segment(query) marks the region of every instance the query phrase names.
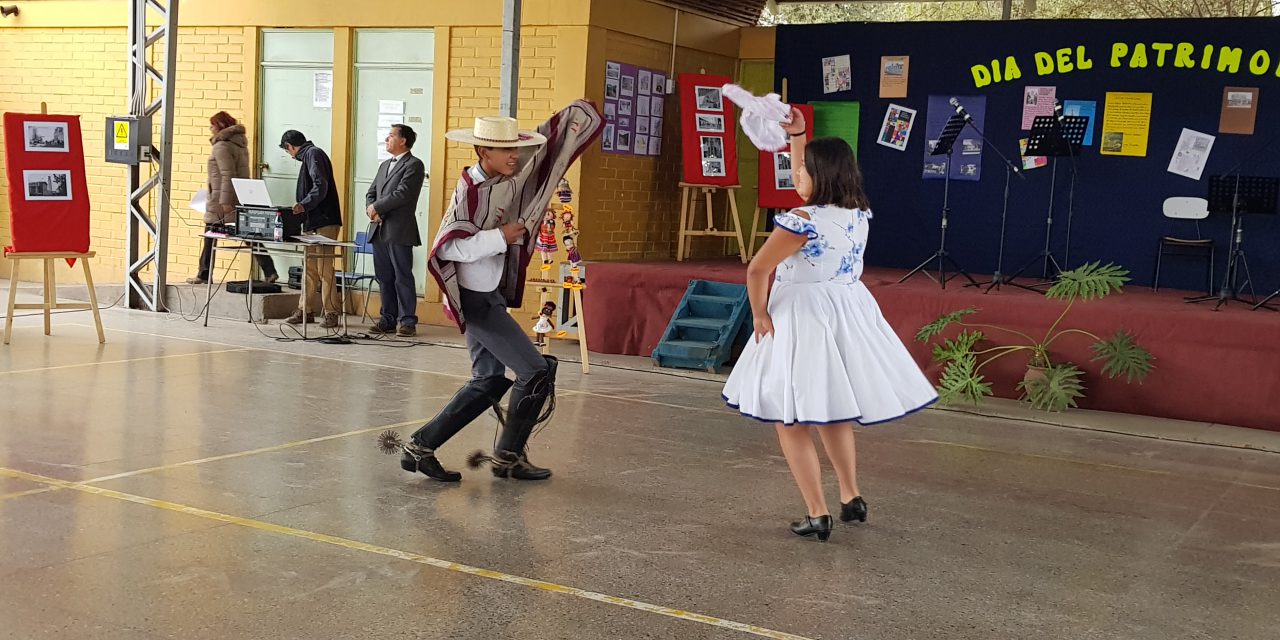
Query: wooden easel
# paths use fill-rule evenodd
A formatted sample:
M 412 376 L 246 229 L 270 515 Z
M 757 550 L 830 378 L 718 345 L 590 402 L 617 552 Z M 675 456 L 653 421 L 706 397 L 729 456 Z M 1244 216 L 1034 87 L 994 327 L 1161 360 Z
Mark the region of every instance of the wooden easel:
M 745 264 L 749 258 L 746 245 L 744 241 L 735 198 L 735 191 L 740 185 L 725 186 L 696 184 L 680 182 L 681 194 L 681 212 L 678 242 L 677 260 L 682 261 L 689 256 L 692 237 L 720 237 L 736 239 L 741 260 Z M 713 195 L 721 191 L 725 192 L 728 202 L 727 210 L 728 224 L 733 231 L 722 231 L 716 226 L 712 201 Z M 700 192 L 705 202 L 706 228 L 697 229 L 695 220 L 698 216 L 697 206 Z
M 559 283 L 551 279 L 532 279 L 526 281 L 526 286 L 538 287 L 539 294 L 539 310 L 548 301 L 552 288 L 559 287 L 570 292 L 566 313 L 570 321 L 576 321 L 577 329 L 577 336 L 570 336 L 566 330 L 560 330 L 546 335 L 548 339 L 538 348 L 543 355 L 548 354 L 550 350 L 550 338 L 575 340 L 579 342 L 581 366 L 584 374 L 589 374 L 590 370 L 585 324 L 585 315 L 582 297 L 585 286 L 579 267 L 570 267 L 570 281 Z M 544 268 L 543 273 L 550 270 Z
M 105 336 L 98 308 L 95 290 L 88 259 L 95 257 L 95 252 L 48 252 L 44 253 L 26 252 L 12 252 L 4 256 L 12 260 L 8 307 L 3 341 L 6 346 L 10 343 L 15 309 L 42 309 L 44 318 L 44 335 L 51 335 L 51 311 L 61 309 L 91 309 L 94 319 L 100 345 L 105 343 Z M 89 303 L 58 303 L 56 297 L 55 260 L 79 260 L 83 268 L 89 299 Z M 19 268 L 22 260 L 43 260 L 43 302 L 38 304 L 16 304 Z

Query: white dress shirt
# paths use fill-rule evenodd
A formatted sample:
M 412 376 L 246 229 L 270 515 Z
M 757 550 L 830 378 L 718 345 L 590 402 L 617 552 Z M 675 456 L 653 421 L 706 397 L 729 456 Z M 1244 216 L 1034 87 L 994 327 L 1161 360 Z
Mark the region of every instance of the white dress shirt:
M 482 231 L 471 237 L 454 239 L 447 242 L 440 248 L 438 254 L 441 259 L 457 263 L 457 273 L 459 286 L 472 291 L 485 293 L 495 291 L 500 284 L 505 264 L 505 256 L 508 246 L 501 228 Z M 477 183 L 489 179 L 477 163 L 468 169 L 471 178 Z

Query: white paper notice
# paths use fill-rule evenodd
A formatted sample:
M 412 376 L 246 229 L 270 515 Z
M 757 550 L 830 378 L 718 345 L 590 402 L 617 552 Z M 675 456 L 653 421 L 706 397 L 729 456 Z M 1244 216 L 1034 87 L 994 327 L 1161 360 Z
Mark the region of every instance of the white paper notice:
M 823 90 L 824 94 L 850 90 L 852 86 L 851 81 L 851 61 L 849 54 L 838 56 L 822 58 Z
M 206 211 L 208 193 L 207 189 L 201 189 L 194 194 L 189 204 L 190 208 L 196 211 L 203 213 Z
M 332 108 L 332 101 L 333 76 L 332 72 L 322 71 L 316 71 L 313 77 L 313 107 L 318 108 Z
M 403 119 L 402 115 L 388 114 L 381 114 L 378 116 L 377 127 L 381 129 L 389 128 L 393 125 L 402 123 Z
M 379 113 L 381 114 L 404 115 L 405 101 L 388 100 L 379 100 Z
M 1168 171 L 1180 175 L 1196 180 L 1200 179 L 1216 137 L 1184 128 L 1170 162 Z

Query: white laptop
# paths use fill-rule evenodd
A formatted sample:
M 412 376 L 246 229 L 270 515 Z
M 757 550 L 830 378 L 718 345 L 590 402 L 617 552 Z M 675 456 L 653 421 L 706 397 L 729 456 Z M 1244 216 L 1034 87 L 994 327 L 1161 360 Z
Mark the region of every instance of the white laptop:
M 249 179 L 233 178 L 232 182 L 237 198 L 241 204 L 248 207 L 275 208 L 273 204 L 265 181 L 257 179 Z

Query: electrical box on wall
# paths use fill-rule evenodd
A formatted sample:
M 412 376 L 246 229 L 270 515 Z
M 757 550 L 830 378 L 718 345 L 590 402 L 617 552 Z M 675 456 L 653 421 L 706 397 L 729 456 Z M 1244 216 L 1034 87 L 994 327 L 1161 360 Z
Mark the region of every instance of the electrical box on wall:
M 151 161 L 152 142 L 151 137 L 152 129 L 150 116 L 114 116 L 106 118 L 105 136 L 106 162 L 134 165 Z

